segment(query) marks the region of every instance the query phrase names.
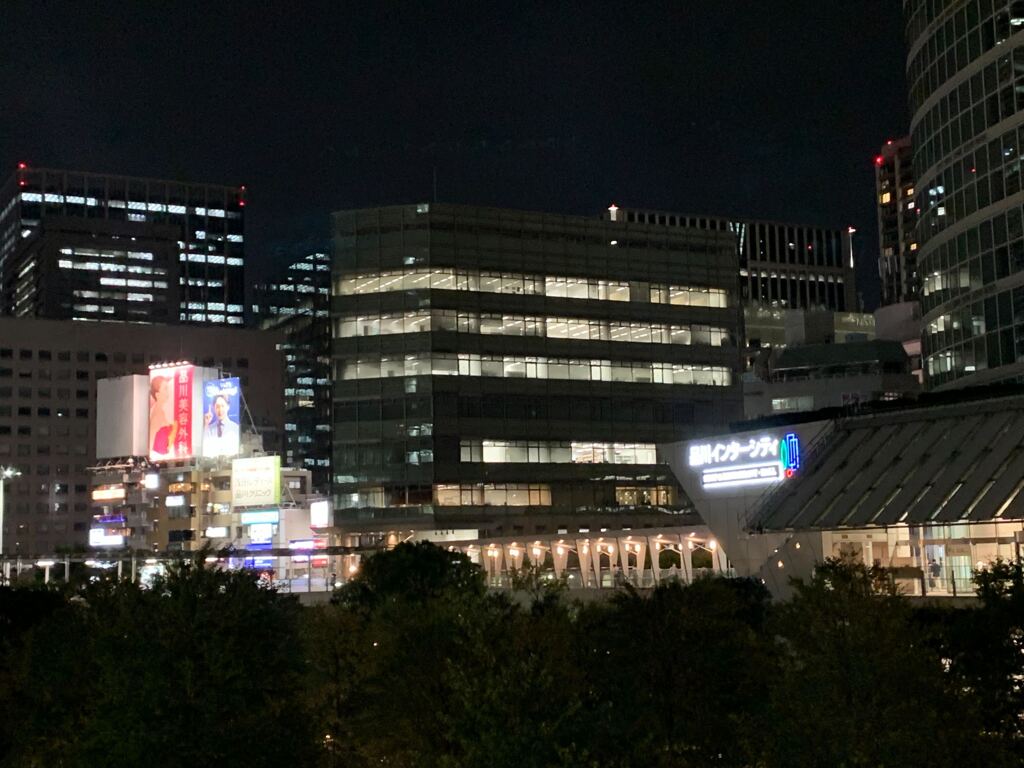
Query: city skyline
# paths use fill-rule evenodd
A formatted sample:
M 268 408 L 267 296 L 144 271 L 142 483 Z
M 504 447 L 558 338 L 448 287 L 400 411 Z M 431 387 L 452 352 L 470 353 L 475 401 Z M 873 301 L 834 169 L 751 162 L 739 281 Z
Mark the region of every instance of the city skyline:
M 461 13 L 348 14 L 343 7 L 309 5 L 301 16 L 248 9 L 235 15 L 229 5 L 200 15 L 127 9 L 117 22 L 72 6 L 43 9 L 8 4 L 0 13 L 16 35 L 0 83 L 14 97 L 17 119 L 0 128 L 0 160 L 38 165 L 250 187 L 248 234 L 254 268 L 266 267 L 276 247 L 326 232 L 329 211 L 437 199 L 443 201 L 597 216 L 610 202 L 700 215 L 725 215 L 857 228 L 858 280 L 869 308 L 877 302 L 872 162 L 878 144 L 907 132 L 900 9 L 860 1 L 825 10 L 809 2 L 743 12 L 699 1 L 630 15 L 601 4 L 583 14 L 477 9 Z M 43 38 L 60 68 L 40 62 L 31 45 Z M 133 32 L 120 42 L 109 34 L 118 23 Z

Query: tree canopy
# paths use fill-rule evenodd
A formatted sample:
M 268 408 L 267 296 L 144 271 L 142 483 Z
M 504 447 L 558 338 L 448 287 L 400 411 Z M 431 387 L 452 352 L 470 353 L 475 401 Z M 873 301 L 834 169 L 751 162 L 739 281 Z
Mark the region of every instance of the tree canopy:
M 201 558 L 179 564 L 147 588 L 114 580 L 70 588 L 0 588 L 0 766 L 259 765 L 468 767 L 521 766 L 735 766 L 742 767 L 1016 765 L 1021 763 L 1021 695 L 1024 577 L 1019 564 L 999 563 L 977 575 L 979 599 L 969 608 L 922 606 L 898 595 L 884 572 L 848 562 L 829 561 L 784 604 L 772 604 L 759 581 L 711 578 L 639 592 L 625 587 L 611 598 L 580 604 L 558 584 L 524 573 L 514 593 L 488 591 L 478 567 L 462 555 L 427 544 L 406 544 L 368 559 L 361 572 L 326 604 L 308 608 L 262 584 L 249 572 L 206 567 Z

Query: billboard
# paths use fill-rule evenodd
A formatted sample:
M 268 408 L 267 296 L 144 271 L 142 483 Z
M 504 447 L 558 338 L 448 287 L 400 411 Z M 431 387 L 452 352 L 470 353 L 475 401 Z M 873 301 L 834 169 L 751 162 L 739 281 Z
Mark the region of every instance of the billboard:
M 232 507 L 269 506 L 276 506 L 280 504 L 281 494 L 281 469 L 280 456 L 265 456 L 252 458 L 234 459 L 232 463 L 231 486 Z
M 241 398 L 239 378 L 232 377 L 207 381 L 203 384 L 203 424 L 202 457 L 231 457 L 239 454 Z
M 120 485 L 108 485 L 95 488 L 92 492 L 92 501 L 123 501 L 126 495 L 125 488 Z
M 96 421 L 96 455 L 98 459 L 105 459 L 129 456 L 140 456 L 148 454 L 147 432 L 150 382 L 147 375 L 132 375 L 97 380 Z
M 195 439 L 193 417 L 198 391 L 195 385 L 195 367 L 187 364 L 150 369 L 149 377 L 149 457 L 151 461 L 169 460 L 191 458 L 194 454 L 194 447 L 199 443 Z
M 326 500 L 312 501 L 309 506 L 310 514 L 310 528 L 321 528 L 330 526 L 330 502 Z
M 124 545 L 124 536 L 120 531 L 110 532 L 104 528 L 91 528 L 89 532 L 89 546 L 96 547 L 119 547 Z

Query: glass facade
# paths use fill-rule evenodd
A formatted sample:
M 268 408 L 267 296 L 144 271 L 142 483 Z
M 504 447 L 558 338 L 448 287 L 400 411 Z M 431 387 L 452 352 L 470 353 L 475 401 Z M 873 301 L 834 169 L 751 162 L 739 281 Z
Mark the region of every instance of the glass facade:
M 912 117 L 911 135 L 917 178 L 914 201 L 919 217 L 916 236 L 925 329 L 921 343 L 928 386 L 945 388 L 1021 378 L 1024 371 L 1024 218 L 1020 152 L 1024 136 L 1024 3 L 1001 0 L 969 0 L 962 2 L 907 0 L 904 4 L 909 52 L 907 69 Z
M 261 328 L 282 332 L 286 338 L 282 346 L 285 364 L 285 413 L 284 456 L 287 466 L 310 470 L 313 490 L 326 495 L 330 488 L 331 430 L 331 403 L 330 358 L 331 336 L 329 312 L 330 256 L 323 252 L 315 252 L 292 260 L 277 280 L 255 285 L 252 311 Z
M 0 191 L 0 314 L 84 320 L 113 320 L 133 322 L 189 323 L 240 326 L 245 325 L 244 188 L 186 184 L 157 180 L 20 167 Z
M 739 311 L 735 247 L 729 233 L 680 230 L 655 233 L 594 219 L 446 205 L 422 205 L 335 213 L 332 277 L 333 491 L 338 526 L 350 531 L 381 534 L 405 528 L 472 528 L 493 535 L 607 525 L 644 525 L 689 508 L 666 466 L 657 461 L 655 444 L 738 418 L 742 410 L 737 376 Z
M 728 233 L 733 237 L 738 261 L 741 301 L 749 307 L 804 309 L 820 308 L 835 311 L 856 310 L 856 296 L 850 232 L 845 229 L 773 222 L 733 220 L 720 217 L 693 216 L 657 211 L 624 209 L 613 205 L 606 214 L 607 221 L 662 227 L 696 229 Z

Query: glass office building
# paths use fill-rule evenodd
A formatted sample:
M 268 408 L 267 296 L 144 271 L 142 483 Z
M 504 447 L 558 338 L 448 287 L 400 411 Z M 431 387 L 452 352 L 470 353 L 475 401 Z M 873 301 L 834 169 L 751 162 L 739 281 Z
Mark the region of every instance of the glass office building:
M 310 470 L 313 490 L 326 495 L 330 488 L 331 422 L 331 393 L 330 370 L 331 334 L 329 314 L 330 257 L 327 253 L 315 252 L 290 261 L 277 280 L 255 284 L 253 312 L 261 328 L 282 332 L 286 338 L 282 346 L 285 363 L 285 458 L 287 466 Z
M 914 200 L 918 211 L 917 240 L 924 330 L 922 342 L 926 380 L 931 388 L 940 389 L 1019 379 L 1024 375 L 1024 231 L 1021 154 L 1024 137 L 1024 2 L 1001 0 L 905 0 L 904 9 L 908 47 L 907 72 L 910 100 L 913 164 L 917 178 Z
M 244 187 L 219 186 L 25 167 L 21 164 L 0 190 L 0 314 L 61 319 L 228 325 L 245 325 Z
M 344 530 L 380 533 L 404 529 L 471 529 L 483 535 L 553 532 L 591 527 L 654 524 L 691 507 L 655 451 L 655 444 L 726 423 L 740 415 L 737 272 L 735 242 L 729 233 L 614 224 L 600 219 L 450 205 L 426 204 L 335 213 L 331 302 L 334 442 L 332 473 L 336 523 Z

